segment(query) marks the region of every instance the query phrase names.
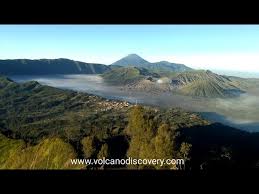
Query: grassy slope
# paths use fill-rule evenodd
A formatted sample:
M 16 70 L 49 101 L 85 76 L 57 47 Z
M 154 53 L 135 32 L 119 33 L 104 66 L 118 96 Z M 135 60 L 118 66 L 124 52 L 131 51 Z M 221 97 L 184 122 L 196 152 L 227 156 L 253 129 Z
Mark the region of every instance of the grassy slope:
M 185 95 L 195 96 L 210 97 L 226 97 L 235 96 L 235 92 L 241 93 L 242 91 L 238 86 L 237 84 L 227 77 L 218 75 L 213 73 L 209 71 L 191 71 L 193 72 L 188 72 L 179 74 L 176 78 L 179 82 L 181 85 L 179 92 Z
M 109 83 L 115 84 L 119 84 L 120 85 L 129 83 L 133 81 L 139 80 L 142 76 L 140 70 L 136 68 L 132 67 L 126 67 L 128 68 L 121 67 L 123 68 L 117 68 L 103 74 L 103 78 Z
M 67 131 L 73 131 L 73 134 L 80 135 L 92 130 L 93 126 L 99 130 L 101 135 L 105 135 L 100 131 L 115 128 L 121 128 L 121 126 L 124 122 L 123 119 L 114 119 L 114 117 L 121 117 L 127 111 L 127 107 L 119 111 L 112 109 L 106 112 L 105 110 L 112 102 L 96 96 L 45 86 L 43 86 L 35 82 L 29 82 L 22 84 L 20 84 L 1 78 L 5 80 L 0 81 L 0 86 L 5 85 L 6 87 L 0 89 L 0 128 L 11 130 L 18 136 L 27 140 L 31 139 L 32 141 L 37 142 L 37 139 L 52 134 L 58 134 L 62 136 L 68 136 Z
M 0 132 L 0 168 L 2 168 L 6 165 L 6 161 L 11 157 L 14 155 L 15 155 L 19 154 L 22 149 L 26 146 L 24 141 L 22 140 L 14 140 L 7 138 L 3 135 Z
M 1 134 L 0 135 L 0 169 L 76 169 L 81 168 L 84 166 L 75 165 L 71 165 L 70 159 L 76 158 L 76 154 L 71 145 L 65 142 L 59 138 L 50 138 L 42 140 L 40 143 L 34 146 L 26 146 L 23 140 L 18 140 L 10 139 Z
M 213 97 L 224 97 L 224 89 L 223 89 L 218 85 L 214 83 L 203 81 L 196 81 L 196 82 L 192 84 L 187 84 L 189 85 L 185 86 L 180 90 L 182 94 L 193 96 Z

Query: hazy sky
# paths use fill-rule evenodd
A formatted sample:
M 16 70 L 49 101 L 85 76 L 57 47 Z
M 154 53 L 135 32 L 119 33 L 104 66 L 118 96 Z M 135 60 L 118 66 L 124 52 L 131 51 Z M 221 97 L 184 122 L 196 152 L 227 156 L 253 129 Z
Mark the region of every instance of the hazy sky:
M 4 59 L 27 58 L 31 59 L 48 58 L 68 58 L 81 61 L 109 64 L 131 53 L 136 53 L 148 61 L 153 62 L 164 60 L 182 63 L 194 68 L 259 72 L 259 25 L 0 25 L 0 59 Z

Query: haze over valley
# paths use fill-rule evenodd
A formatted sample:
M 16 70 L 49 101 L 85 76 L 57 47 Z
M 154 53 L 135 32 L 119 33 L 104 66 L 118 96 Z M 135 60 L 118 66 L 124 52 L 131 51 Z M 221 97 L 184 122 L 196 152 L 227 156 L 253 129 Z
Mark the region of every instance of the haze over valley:
M 243 78 L 222 76 L 209 71 L 194 70 L 183 65 L 178 64 L 174 68 L 174 63 L 165 62 L 161 63 L 154 63 L 151 68 L 147 68 L 149 62 L 134 54 L 121 59 L 104 69 L 103 74 L 97 74 L 93 71 L 88 72 L 88 74 L 62 74 L 44 75 L 12 75 L 10 76 L 14 81 L 23 82 L 35 80 L 44 85 L 68 89 L 90 93 L 111 99 L 117 99 L 130 102 L 134 104 L 143 104 L 162 107 L 162 108 L 175 107 L 179 107 L 189 111 L 199 112 L 203 117 L 212 121 L 221 123 L 248 131 L 259 131 L 258 125 L 259 117 L 259 101 L 257 100 L 259 93 L 259 81 L 256 79 L 247 79 Z M 183 89 L 178 90 L 178 88 L 183 85 Z M 175 88 L 171 82 L 176 83 Z M 134 66 L 135 60 L 137 65 Z

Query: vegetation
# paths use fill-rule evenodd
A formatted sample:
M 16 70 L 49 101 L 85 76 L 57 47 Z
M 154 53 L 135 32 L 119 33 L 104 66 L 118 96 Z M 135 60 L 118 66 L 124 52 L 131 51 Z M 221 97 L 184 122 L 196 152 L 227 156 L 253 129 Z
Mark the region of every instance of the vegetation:
M 81 145 L 82 143 L 84 156 L 86 158 L 92 158 L 96 152 L 96 145 L 95 138 L 92 136 L 86 136 L 88 137 L 84 137 L 81 141 Z
M 203 119 L 199 115 L 175 108 L 167 109 L 159 109 L 155 107 L 126 105 L 121 102 L 108 100 L 92 95 L 40 85 L 36 82 L 28 82 L 20 85 L 5 77 L 0 77 L 0 169 L 72 169 L 113 168 L 109 166 L 98 166 L 71 165 L 69 160 L 75 158 L 125 158 L 129 157 L 146 159 L 183 158 L 186 162 L 185 169 L 203 169 L 231 167 L 236 168 L 257 168 L 259 159 L 259 137 L 257 133 L 249 133 L 219 124 L 213 124 Z M 127 166 L 123 165 L 118 168 L 180 169 L 177 165 L 161 166 L 142 165 L 138 166 Z
M 158 159 L 159 158 L 167 159 L 169 158 L 173 158 L 174 152 L 173 147 L 174 149 L 174 135 L 170 129 L 168 124 L 163 124 L 158 128 L 157 133 L 157 134 L 154 139 L 155 151 Z
M 106 143 L 102 145 L 100 150 L 97 156 L 98 159 L 108 158 L 109 157 L 109 153 L 108 146 Z
M 26 145 L 24 141 L 22 140 L 13 140 L 8 138 L 1 134 L 0 135 L 0 168 L 4 168 L 4 167 L 6 164 L 6 162 L 11 156 L 16 155 L 23 149 L 24 149 Z
M 66 143 L 59 138 L 50 138 L 42 140 L 40 143 L 34 146 L 30 145 L 26 146 L 24 141 L 20 140 L 14 140 L 7 138 L 0 134 L 0 143 L 1 141 L 0 151 L 1 155 L 0 156 L 0 168 L 3 169 L 75 169 L 82 168 L 84 165 L 71 165 L 70 159 L 76 158 L 76 154 L 72 146 Z
M 131 67 L 127 68 L 117 68 L 110 71 L 102 75 L 106 82 L 107 81 L 108 83 L 117 84 L 125 84 L 129 83 L 133 81 L 135 81 L 142 78 L 141 74 L 140 76 L 140 72 L 137 68 Z
M 57 89 L 52 87 L 43 86 L 36 82 L 30 82 L 22 84 L 18 84 L 6 78 L 2 78 L 1 85 L 5 87 L 0 89 L 0 125 L 3 131 L 11 131 L 14 137 L 16 136 L 24 139 L 32 143 L 37 143 L 37 140 L 45 136 L 54 135 L 58 135 L 69 141 L 76 141 L 79 137 L 93 133 L 98 138 L 106 137 L 115 129 L 121 129 L 124 124 L 125 126 L 125 115 L 127 111 L 127 107 L 121 110 L 117 110 L 112 101 L 107 101 L 104 99 L 99 97 L 66 90 Z M 106 109 L 110 107 L 110 111 Z M 116 117 L 120 118 L 119 121 Z
M 131 139 L 130 144 L 127 155 L 132 158 L 149 159 L 171 159 L 176 158 L 178 152 L 175 140 L 177 133 L 176 128 L 172 128 L 167 124 L 160 123 L 152 117 L 152 112 L 147 112 L 140 106 L 135 106 L 131 112 L 129 118 L 129 123 L 127 129 L 128 134 Z M 155 168 L 171 168 L 176 169 L 176 165 L 170 166 L 162 166 L 156 165 Z M 152 166 L 146 166 L 141 165 L 139 168 L 154 167 Z M 189 150 L 185 149 L 185 154 L 188 155 Z

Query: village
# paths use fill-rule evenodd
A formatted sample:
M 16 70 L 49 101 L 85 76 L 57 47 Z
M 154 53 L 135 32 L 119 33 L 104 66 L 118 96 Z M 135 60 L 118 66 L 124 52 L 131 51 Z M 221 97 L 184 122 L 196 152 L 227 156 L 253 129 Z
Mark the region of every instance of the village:
M 107 111 L 113 109 L 117 110 L 120 109 L 125 108 L 133 105 L 131 105 L 131 104 L 125 101 L 120 101 L 108 100 L 107 98 L 107 100 L 100 102 L 96 103 L 102 107 L 100 110 L 101 111 Z

